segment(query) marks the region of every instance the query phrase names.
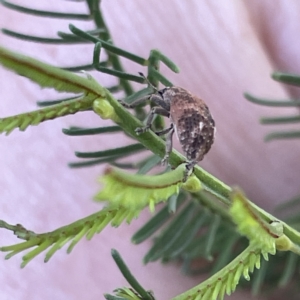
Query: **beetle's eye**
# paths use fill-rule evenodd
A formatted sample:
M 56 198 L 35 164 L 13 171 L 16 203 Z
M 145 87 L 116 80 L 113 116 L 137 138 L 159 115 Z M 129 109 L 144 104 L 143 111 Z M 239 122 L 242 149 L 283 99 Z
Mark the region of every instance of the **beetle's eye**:
M 163 95 L 166 91 L 168 88 L 163 88 L 165 89 L 162 89 L 158 91 L 159 95 L 163 97 Z

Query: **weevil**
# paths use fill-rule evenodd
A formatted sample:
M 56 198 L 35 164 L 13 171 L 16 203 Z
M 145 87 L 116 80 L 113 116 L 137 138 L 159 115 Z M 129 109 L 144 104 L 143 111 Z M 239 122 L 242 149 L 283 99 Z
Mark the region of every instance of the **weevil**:
M 204 156 L 210 149 L 214 141 L 215 130 L 215 123 L 208 107 L 203 100 L 192 94 L 188 91 L 180 87 L 174 86 L 164 88 L 160 90 L 156 89 L 147 79 L 142 73 L 140 73 L 154 90 L 153 94 L 135 101 L 130 104 L 120 101 L 122 105 L 128 108 L 132 108 L 148 100 L 156 104 L 151 110 L 146 120 L 145 127 L 140 128 L 136 128 L 135 133 L 141 134 L 149 130 L 156 114 L 159 114 L 170 118 L 171 123 L 169 127 L 155 134 L 162 135 L 166 134 L 166 148 L 165 155 L 162 161 L 163 165 L 167 163 L 172 149 L 172 139 L 175 132 L 185 154 L 187 158 L 186 169 L 183 180 L 186 181 L 188 176 L 192 173 L 195 165 L 204 158 Z

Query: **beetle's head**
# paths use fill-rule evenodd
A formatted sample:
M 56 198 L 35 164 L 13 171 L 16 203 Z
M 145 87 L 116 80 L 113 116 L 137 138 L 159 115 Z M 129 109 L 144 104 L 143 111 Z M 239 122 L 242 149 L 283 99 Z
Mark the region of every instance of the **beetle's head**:
M 167 92 L 170 88 L 171 87 L 166 87 L 162 89 L 157 91 L 158 95 L 159 94 L 163 99 L 166 92 L 167 94 Z

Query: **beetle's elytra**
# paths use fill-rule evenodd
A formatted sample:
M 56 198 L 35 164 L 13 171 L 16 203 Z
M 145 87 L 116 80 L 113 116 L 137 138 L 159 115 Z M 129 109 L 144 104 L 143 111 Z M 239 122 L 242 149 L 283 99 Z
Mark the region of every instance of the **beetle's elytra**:
M 163 94 L 164 99 L 170 102 L 170 118 L 180 143 L 186 156 L 189 161 L 194 161 L 198 162 L 202 160 L 204 156 L 210 149 L 214 141 L 215 123 L 206 104 L 199 98 L 193 95 L 185 89 L 178 87 L 170 87 L 172 88 L 167 88 Z
M 180 87 L 173 86 L 158 90 L 154 88 L 156 92 L 154 94 L 138 100 L 129 105 L 122 102 L 121 103 L 128 108 L 132 108 L 148 99 L 158 105 L 152 109 L 147 119 L 145 127 L 136 129 L 137 134 L 140 134 L 148 130 L 151 126 L 155 114 L 159 114 L 170 117 L 171 123 L 170 127 L 165 129 L 160 132 L 156 132 L 158 135 L 167 134 L 166 139 L 166 151 L 163 163 L 167 162 L 172 149 L 172 138 L 174 131 L 175 131 L 183 150 L 188 160 L 186 167 L 186 173 L 183 181 L 186 181 L 187 177 L 192 171 L 194 166 L 203 159 L 205 154 L 209 151 L 214 141 L 215 127 L 215 123 L 209 109 L 203 100 L 193 95 L 188 91 Z

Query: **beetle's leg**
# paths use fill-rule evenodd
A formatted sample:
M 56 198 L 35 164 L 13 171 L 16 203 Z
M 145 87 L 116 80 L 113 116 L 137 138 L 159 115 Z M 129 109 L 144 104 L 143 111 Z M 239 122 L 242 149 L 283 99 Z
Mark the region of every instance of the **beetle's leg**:
M 185 171 L 184 173 L 183 182 L 186 182 L 187 178 L 193 173 L 193 169 L 194 167 L 197 163 L 198 162 L 193 160 L 188 162 L 187 162 Z
M 125 102 L 122 100 L 118 100 L 118 102 L 126 108 L 133 108 L 145 102 L 150 99 L 151 95 L 148 95 L 146 96 L 136 100 L 129 104 Z
M 136 128 L 135 131 L 138 135 L 139 134 L 143 133 L 149 130 L 153 121 L 155 114 L 158 114 L 169 117 L 169 112 L 164 109 L 160 107 L 153 107 L 150 112 L 150 113 L 147 118 L 146 122 L 146 126 L 141 128 Z
M 152 94 L 150 97 L 150 101 L 163 108 L 167 111 L 169 112 L 170 110 L 170 104 L 164 100 L 162 96 L 158 94 Z
M 122 100 L 118 100 L 118 102 L 122 105 L 127 108 L 133 108 L 149 100 L 152 102 L 168 111 L 170 110 L 170 105 L 163 99 L 161 95 L 153 94 L 152 95 L 148 95 L 136 100 L 131 103 L 130 104 L 125 102 Z
M 171 153 L 173 147 L 172 143 L 172 139 L 174 132 L 174 128 L 172 123 L 169 129 L 169 130 L 169 131 L 166 137 L 166 146 L 165 155 L 161 162 L 164 165 L 168 163 L 170 153 Z
M 168 128 L 164 129 L 160 131 L 156 131 L 155 134 L 159 136 L 166 134 L 173 128 L 173 125 L 172 125 Z

